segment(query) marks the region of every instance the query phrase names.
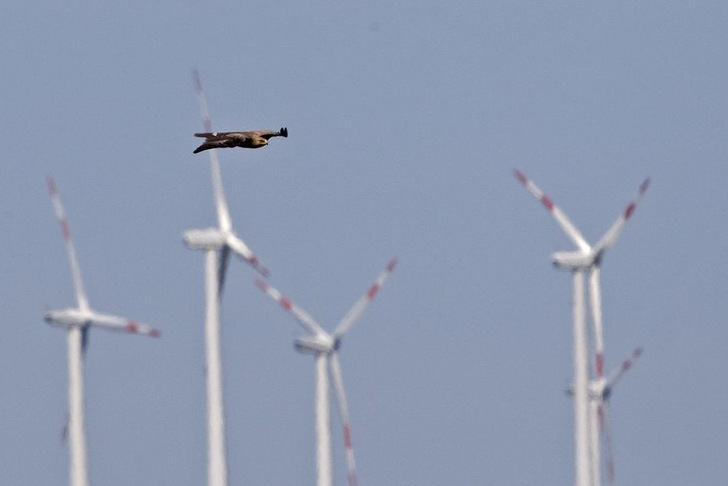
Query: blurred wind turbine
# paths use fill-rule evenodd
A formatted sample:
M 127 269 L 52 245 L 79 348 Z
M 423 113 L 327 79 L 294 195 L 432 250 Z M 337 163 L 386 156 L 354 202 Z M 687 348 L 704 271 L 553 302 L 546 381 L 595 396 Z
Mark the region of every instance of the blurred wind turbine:
M 601 434 L 605 440 L 605 465 L 607 469 L 607 477 L 610 484 L 614 483 L 615 473 L 612 446 L 611 426 L 609 408 L 609 401 L 614 386 L 642 354 L 642 347 L 637 347 L 629 358 L 625 360 L 605 378 L 593 380 L 590 384 L 590 402 L 594 408 L 593 412 L 596 417 L 595 424 L 592 428 L 591 439 L 598 441 Z M 598 444 L 596 449 L 592 448 L 596 456 L 592 458 L 592 467 L 599 469 L 600 463 Z M 597 472 L 596 482 L 593 486 L 598 486 L 600 478 Z
M 600 281 L 599 276 L 601 262 L 605 251 L 611 247 L 617 240 L 626 223 L 632 215 L 649 184 L 649 178 L 643 181 L 636 196 L 628 205 L 609 229 L 594 246 L 590 245 L 559 207 L 519 170 L 514 170 L 515 176 L 549 211 L 570 240 L 577 246 L 578 250 L 557 252 L 552 255 L 552 261 L 555 266 L 569 270 L 573 273 L 574 283 L 574 356 L 575 378 L 574 386 L 575 406 L 576 484 L 580 486 L 590 484 L 598 486 L 600 481 L 598 464 L 599 452 L 598 438 L 594 437 L 597 408 L 592 401 L 590 418 L 588 369 L 586 364 L 588 355 L 584 319 L 584 274 L 589 273 L 590 305 L 594 330 L 596 383 L 604 384 L 603 368 L 604 360 Z
M 316 428 L 317 486 L 332 486 L 331 450 L 328 379 L 327 370 L 327 361 L 333 381 L 343 428 L 349 482 L 350 486 L 357 486 L 357 476 L 350 430 L 348 408 L 338 354 L 342 338 L 360 318 L 369 302 L 373 299 L 396 265 L 397 259 L 392 259 L 368 290 L 354 305 L 331 333 L 326 332 L 309 314 L 264 281 L 256 280 L 257 287 L 279 303 L 287 311 L 293 315 L 311 335 L 295 340 L 295 348 L 300 352 L 314 355 L 316 372 L 315 389 Z
M 268 271 L 240 237 L 234 233 L 222 184 L 220 169 L 215 148 L 208 151 L 210 159 L 218 226 L 213 228 L 187 230 L 182 239 L 189 249 L 205 251 L 205 303 L 206 307 L 205 330 L 207 387 L 208 439 L 208 486 L 227 486 L 226 442 L 225 435 L 219 312 L 219 301 L 223 290 L 229 256 L 231 251 L 248 263 L 264 276 L 268 276 Z M 212 131 L 207 102 L 202 89 L 198 72 L 194 69 L 193 74 L 195 88 L 202 115 L 205 131 Z
M 148 335 L 159 338 L 160 332 L 148 326 L 121 317 L 100 313 L 90 308 L 83 285 L 75 249 L 64 209 L 53 178 L 47 176 L 47 183 L 55 214 L 60 224 L 68 256 L 76 298 L 77 307 L 47 311 L 44 315 L 44 320 L 49 324 L 68 329 L 69 410 L 68 423 L 68 433 L 70 445 L 70 486 L 86 486 L 88 482 L 87 449 L 84 419 L 84 388 L 82 360 L 88 345 L 88 334 L 91 326 L 109 330 Z

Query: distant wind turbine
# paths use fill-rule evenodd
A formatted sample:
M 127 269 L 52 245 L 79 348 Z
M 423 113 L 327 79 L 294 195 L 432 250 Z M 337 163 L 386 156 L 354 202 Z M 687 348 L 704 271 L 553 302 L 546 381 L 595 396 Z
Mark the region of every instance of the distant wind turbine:
M 574 280 L 574 363 L 575 371 L 574 392 L 575 402 L 576 484 L 580 486 L 591 484 L 598 486 L 600 481 L 598 464 L 599 452 L 598 439 L 595 435 L 598 407 L 595 401 L 589 402 L 589 385 L 587 363 L 588 352 L 586 342 L 586 332 L 584 320 L 584 275 L 589 273 L 590 305 L 594 329 L 596 382 L 603 386 L 604 381 L 603 368 L 604 362 L 601 296 L 599 273 L 604 252 L 616 242 L 625 224 L 632 215 L 649 184 L 649 178 L 643 181 L 636 196 L 628 205 L 609 229 L 594 246 L 590 245 L 559 207 L 530 180 L 520 171 L 514 170 L 515 176 L 549 211 L 570 240 L 576 245 L 577 250 L 553 253 L 552 260 L 554 265 L 572 271 Z
M 295 348 L 300 352 L 314 355 L 316 373 L 315 388 L 316 430 L 317 486 L 332 486 L 331 446 L 329 410 L 329 400 L 327 364 L 333 381 L 343 428 L 349 482 L 350 486 L 357 486 L 357 477 L 350 428 L 348 408 L 338 354 L 342 338 L 361 317 L 366 307 L 376 295 L 396 265 L 396 259 L 392 259 L 370 288 L 354 305 L 331 333 L 326 332 L 309 314 L 267 283 L 261 280 L 256 281 L 257 286 L 296 318 L 310 335 L 295 340 Z
M 44 315 L 44 319 L 48 324 L 68 329 L 69 414 L 68 421 L 68 433 L 70 445 L 70 486 L 86 486 L 88 482 L 87 451 L 84 417 L 84 387 L 82 359 L 88 344 L 89 328 L 93 326 L 109 330 L 145 335 L 156 337 L 160 335 L 159 331 L 148 326 L 122 317 L 100 313 L 90 308 L 84 289 L 75 249 L 64 209 L 53 178 L 48 176 L 47 183 L 55 214 L 60 224 L 68 256 L 76 298 L 77 307 L 47 311 Z
M 597 441 L 597 446 L 592 446 L 592 450 L 595 455 L 592 459 L 593 467 L 599 469 L 600 462 L 598 440 L 602 434 L 606 445 L 605 458 L 605 465 L 607 469 L 608 483 L 613 484 L 615 477 L 615 470 L 612 446 L 611 426 L 609 408 L 609 401 L 614 387 L 621 378 L 633 365 L 643 352 L 642 348 L 638 347 L 633 352 L 631 356 L 623 362 L 606 377 L 598 378 L 590 383 L 590 398 L 596 417 L 591 434 L 592 441 Z M 597 471 L 594 486 L 599 486 L 600 477 Z
M 218 225 L 212 228 L 187 230 L 182 238 L 187 248 L 205 251 L 205 302 L 206 308 L 205 329 L 207 388 L 208 438 L 208 486 L 227 486 L 227 470 L 223 394 L 221 348 L 220 341 L 219 300 L 222 294 L 230 252 L 234 253 L 249 264 L 264 276 L 268 276 L 268 271 L 253 252 L 232 229 L 232 223 L 223 189 L 219 164 L 216 149 L 210 149 L 209 153 Z M 202 114 L 205 132 L 212 131 L 208 108 L 197 71 L 193 71 L 195 88 Z

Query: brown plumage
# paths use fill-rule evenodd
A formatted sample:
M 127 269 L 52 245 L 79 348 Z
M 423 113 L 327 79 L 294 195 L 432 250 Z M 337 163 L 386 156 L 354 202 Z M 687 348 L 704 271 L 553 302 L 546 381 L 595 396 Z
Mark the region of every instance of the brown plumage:
M 194 154 L 207 150 L 215 148 L 227 148 L 231 147 L 254 148 L 259 148 L 268 144 L 268 139 L 278 136 L 287 137 L 288 133 L 287 128 L 283 127 L 278 131 L 264 130 L 241 132 L 225 132 L 195 133 L 194 137 L 201 137 L 206 139 L 204 143 L 194 150 Z

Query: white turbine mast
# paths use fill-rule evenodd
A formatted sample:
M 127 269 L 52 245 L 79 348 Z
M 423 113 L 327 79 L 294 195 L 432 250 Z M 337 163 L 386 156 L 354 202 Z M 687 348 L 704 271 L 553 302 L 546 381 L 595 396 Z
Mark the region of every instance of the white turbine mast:
M 357 486 L 357 475 L 351 436 L 348 406 L 344 389 L 341 368 L 338 356 L 341 342 L 344 336 L 360 318 L 368 304 L 373 300 L 379 290 L 396 266 L 397 260 L 393 258 L 368 290 L 353 306 L 331 333 L 326 332 L 308 313 L 263 280 L 256 280 L 256 285 L 298 320 L 309 335 L 295 340 L 295 348 L 300 352 L 314 355 L 316 374 L 315 386 L 316 460 L 317 486 L 332 486 L 331 446 L 329 406 L 329 376 L 327 372 L 327 364 L 333 381 L 339 413 L 342 424 L 346 456 L 349 486 Z
M 222 295 L 230 252 L 235 254 L 264 276 L 268 276 L 268 271 L 258 258 L 234 231 L 223 188 L 220 169 L 216 149 L 208 150 L 218 224 L 213 228 L 187 230 L 184 234 L 183 240 L 188 249 L 205 251 L 205 325 L 208 432 L 208 486 L 227 486 L 227 455 L 226 448 L 221 349 L 220 338 L 219 301 Z M 198 72 L 194 69 L 193 74 L 195 89 L 197 95 L 206 132 L 212 131 L 207 102 L 202 89 Z
M 84 417 L 84 397 L 83 358 L 88 345 L 88 336 L 91 326 L 109 330 L 159 337 L 161 332 L 146 325 L 117 316 L 99 313 L 90 307 L 84 289 L 76 253 L 65 212 L 54 179 L 48 175 L 47 183 L 55 214 L 60 224 L 71 270 L 77 307 L 46 311 L 43 318 L 48 324 L 68 329 L 68 362 L 69 384 L 68 397 L 69 401 L 68 434 L 70 446 L 70 486 L 88 486 L 88 477 L 87 449 Z
M 557 252 L 552 255 L 552 261 L 555 266 L 572 271 L 574 280 L 574 385 L 573 390 L 575 406 L 575 473 L 577 486 L 591 485 L 600 486 L 599 418 L 602 414 L 602 400 L 589 399 L 595 390 L 604 390 L 607 383 L 603 375 L 604 363 L 603 332 L 601 302 L 600 268 L 604 252 L 616 242 L 626 223 L 632 215 L 649 184 L 649 178 L 643 181 L 636 195 L 608 230 L 594 246 L 590 245 L 559 207 L 519 170 L 514 170 L 515 176 L 549 211 L 562 229 L 578 250 Z M 584 276 L 589 275 L 589 291 L 594 343 L 595 370 L 596 378 L 589 382 L 587 361 L 588 357 L 583 296 L 584 290 Z

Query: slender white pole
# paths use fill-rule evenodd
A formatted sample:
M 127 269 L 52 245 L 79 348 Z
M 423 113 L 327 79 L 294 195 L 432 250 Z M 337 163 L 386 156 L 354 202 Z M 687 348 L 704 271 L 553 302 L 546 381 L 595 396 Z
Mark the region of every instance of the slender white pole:
M 592 317 L 595 360 L 595 372 L 596 376 L 593 381 L 594 391 L 601 391 L 604 384 L 604 350 L 602 316 L 602 306 L 600 282 L 600 270 L 598 266 L 590 268 L 589 283 L 590 305 Z M 590 455 L 592 486 L 601 486 L 601 460 L 600 441 L 601 425 L 600 420 L 601 396 L 590 397 Z
M 88 480 L 86 436 L 84 421 L 84 390 L 82 360 L 82 332 L 79 327 L 73 326 L 68 329 L 68 363 L 69 385 L 69 422 L 70 460 L 70 486 L 88 486 Z
M 575 418 L 575 464 L 576 486 L 589 486 L 590 482 L 589 459 L 589 446 L 588 442 L 589 430 L 587 349 L 584 297 L 584 273 L 576 269 L 573 273 L 574 283 L 573 307 L 574 343 L 574 396 Z
M 208 486 L 227 486 L 226 446 L 225 438 L 221 355 L 220 348 L 220 330 L 218 304 L 218 285 L 216 272 L 217 254 L 216 250 L 205 250 L 205 292 L 206 316 L 205 325 L 207 388 L 208 436 Z
M 595 359 L 595 370 L 597 379 L 601 380 L 604 375 L 604 350 L 603 335 L 602 312 L 602 306 L 600 282 L 600 270 L 598 266 L 591 268 L 590 273 L 589 287 L 590 293 L 590 305 L 592 312 L 592 317 L 594 333 Z
M 598 398 L 594 397 L 590 397 L 589 406 L 589 417 L 590 421 L 589 436 L 589 451 L 590 459 L 591 481 L 591 486 L 600 486 L 601 482 L 601 477 L 600 442 L 599 444 L 600 437 L 599 414 L 600 403 Z
M 315 406 L 316 412 L 316 433 L 317 445 L 316 450 L 317 466 L 316 470 L 317 474 L 317 486 L 331 486 L 332 482 L 331 448 L 330 427 L 329 396 L 327 366 L 327 358 L 325 353 L 318 353 L 316 356 L 316 402 Z

